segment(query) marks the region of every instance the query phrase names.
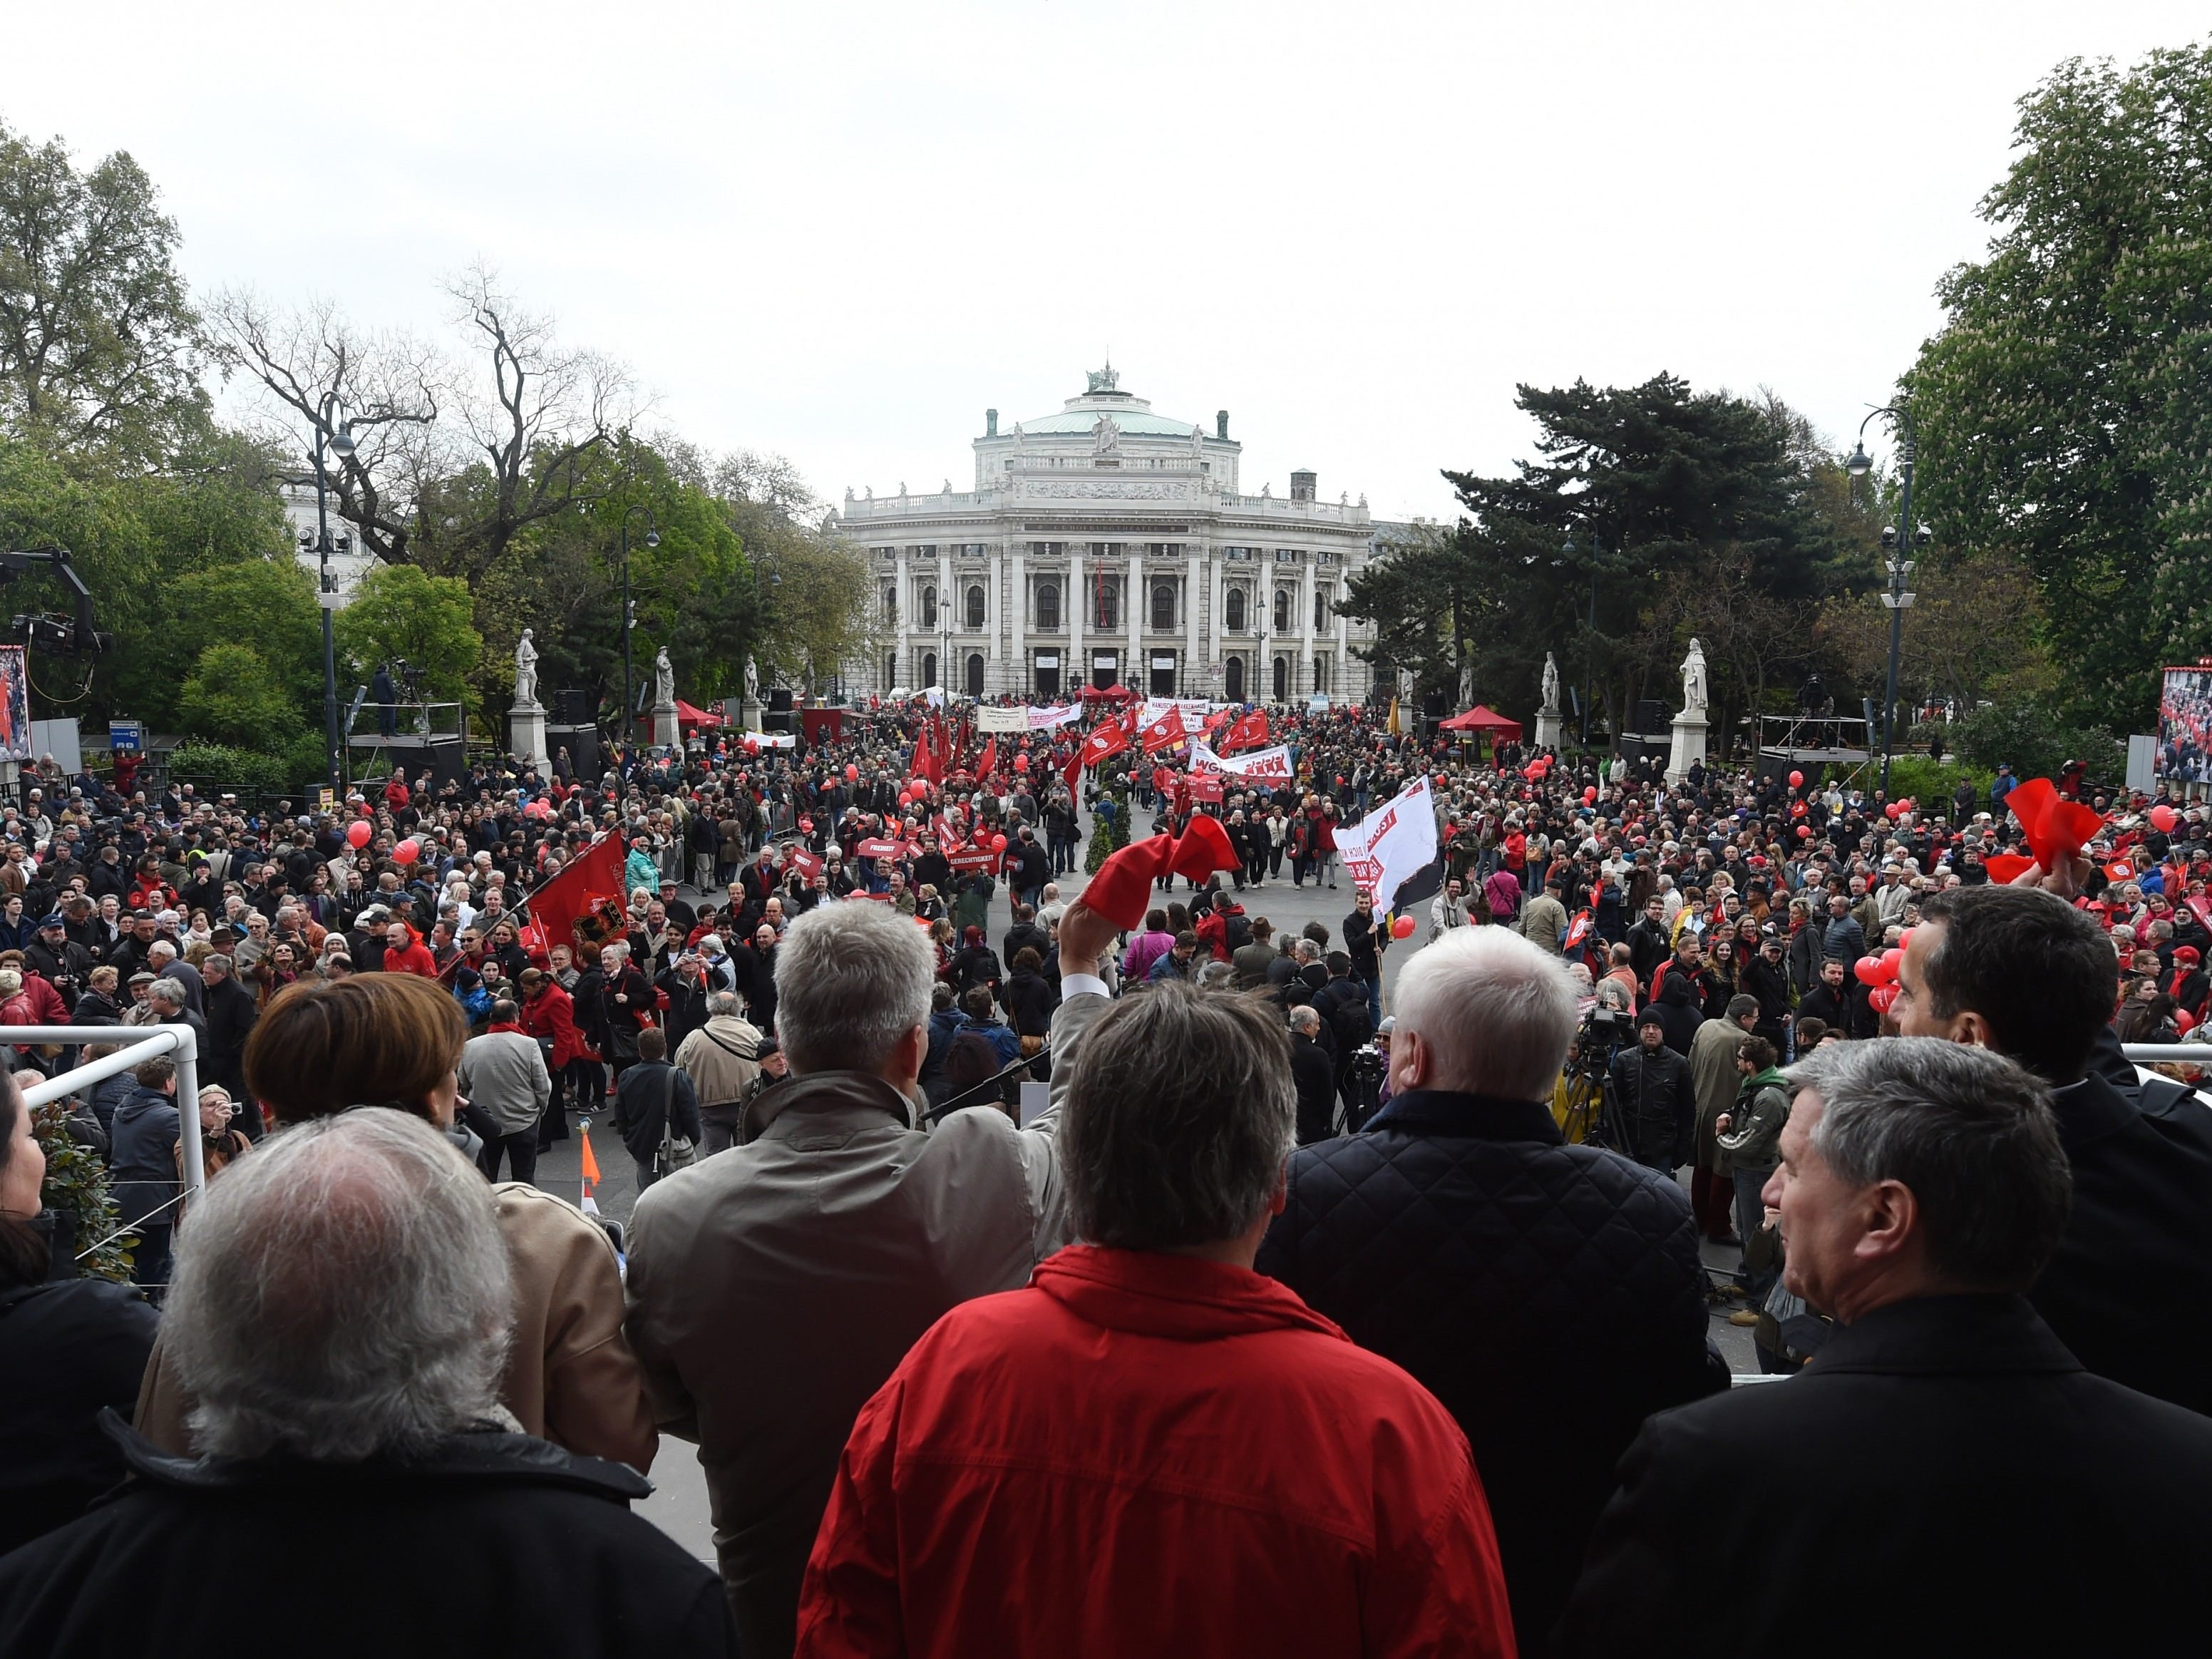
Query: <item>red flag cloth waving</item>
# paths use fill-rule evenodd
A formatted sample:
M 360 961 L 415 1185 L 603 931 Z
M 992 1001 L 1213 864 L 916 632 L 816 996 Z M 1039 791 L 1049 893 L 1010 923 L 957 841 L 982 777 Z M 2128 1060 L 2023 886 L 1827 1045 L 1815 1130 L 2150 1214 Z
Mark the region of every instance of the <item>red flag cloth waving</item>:
M 1226 754 L 1240 749 L 1267 744 L 1269 735 L 1267 716 L 1265 709 L 1255 709 L 1237 720 L 1231 728 L 1218 746 L 1219 752 Z
M 933 783 L 942 783 L 943 773 L 931 750 L 928 728 L 926 724 L 917 737 L 909 767 L 909 776 L 922 778 Z
M 1130 746 L 1128 736 L 1120 720 L 1108 720 L 1093 728 L 1087 735 L 1079 752 L 1078 760 L 1084 768 L 1094 767 Z
M 2007 796 L 2005 804 L 2024 830 L 2033 858 L 2002 854 L 1985 860 L 1985 866 L 1993 883 L 2008 883 L 2034 864 L 2050 875 L 2074 859 L 2104 825 L 2105 819 L 2087 805 L 2060 797 L 2049 778 L 2038 778 L 2021 783 Z
M 1163 833 L 1123 848 L 1111 855 L 1082 891 L 1081 902 L 1125 930 L 1139 926 L 1144 919 L 1154 882 L 1164 875 L 1181 874 L 1200 883 L 1216 871 L 1237 868 L 1238 860 L 1220 823 L 1209 816 L 1194 816 L 1181 837 Z
M 1179 711 L 1171 706 L 1140 733 L 1143 753 L 1149 755 L 1184 742 L 1185 735 Z
M 626 847 L 620 835 L 605 834 L 565 868 L 531 894 L 525 905 L 538 926 L 547 948 L 558 945 L 576 945 L 592 935 L 578 932 L 578 923 L 588 916 L 601 900 L 611 900 L 618 906 L 624 901 L 623 874 Z
M 997 770 L 998 762 L 995 734 L 988 739 L 977 761 L 974 773 L 979 780 L 988 777 Z

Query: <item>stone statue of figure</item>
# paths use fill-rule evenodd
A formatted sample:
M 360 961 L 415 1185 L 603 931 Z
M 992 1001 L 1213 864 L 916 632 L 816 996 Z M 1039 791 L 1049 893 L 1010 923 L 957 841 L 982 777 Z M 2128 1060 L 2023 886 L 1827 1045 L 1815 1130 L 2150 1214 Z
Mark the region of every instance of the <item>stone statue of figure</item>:
M 1684 714 L 1702 716 L 1708 707 L 1708 686 L 1705 660 L 1699 641 L 1694 636 L 1690 640 L 1685 660 L 1680 666 L 1683 678 Z
M 672 667 L 665 647 L 662 646 L 658 652 L 654 662 L 654 703 L 656 708 L 672 708 L 676 704 Z
M 1547 651 L 1542 673 L 1542 697 L 1541 712 L 1550 715 L 1560 713 L 1560 682 L 1554 653 Z
M 534 647 L 532 629 L 526 627 L 521 632 L 515 653 L 515 690 L 514 706 L 518 708 L 534 709 L 539 707 L 536 689 L 538 674 L 536 665 L 538 653 Z
M 1118 450 L 1120 430 L 1118 425 L 1108 416 L 1102 414 L 1094 424 L 1092 431 L 1096 453 L 1101 454 L 1115 453 Z
M 757 660 L 750 657 L 745 664 L 744 677 L 745 696 L 747 701 L 757 704 L 760 700 L 760 691 Z

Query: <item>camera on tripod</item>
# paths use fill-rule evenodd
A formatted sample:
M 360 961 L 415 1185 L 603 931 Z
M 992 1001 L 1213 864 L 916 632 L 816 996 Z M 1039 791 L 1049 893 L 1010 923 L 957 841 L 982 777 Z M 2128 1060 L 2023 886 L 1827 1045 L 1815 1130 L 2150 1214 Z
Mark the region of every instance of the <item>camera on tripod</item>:
M 1564 1075 L 1565 1117 L 1561 1128 L 1570 1141 L 1620 1149 L 1629 1144 L 1609 1075 L 1615 1056 L 1635 1042 L 1635 1024 L 1630 1014 L 1601 1001 L 1591 1007 L 1577 1034 L 1574 1049 Z
M 1371 1042 L 1353 1051 L 1346 1064 L 1341 1133 L 1358 1134 L 1379 1108 L 1381 1087 L 1388 1073 L 1387 1053 L 1378 1043 Z

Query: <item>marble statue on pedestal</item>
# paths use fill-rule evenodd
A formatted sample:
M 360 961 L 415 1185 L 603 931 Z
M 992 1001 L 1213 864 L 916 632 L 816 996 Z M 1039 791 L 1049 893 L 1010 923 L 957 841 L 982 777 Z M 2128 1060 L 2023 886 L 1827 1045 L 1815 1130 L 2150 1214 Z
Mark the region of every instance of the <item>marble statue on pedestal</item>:
M 515 653 L 515 690 L 513 707 L 518 709 L 532 709 L 540 707 L 537 690 L 538 653 L 534 646 L 532 630 L 526 627 L 522 631 Z

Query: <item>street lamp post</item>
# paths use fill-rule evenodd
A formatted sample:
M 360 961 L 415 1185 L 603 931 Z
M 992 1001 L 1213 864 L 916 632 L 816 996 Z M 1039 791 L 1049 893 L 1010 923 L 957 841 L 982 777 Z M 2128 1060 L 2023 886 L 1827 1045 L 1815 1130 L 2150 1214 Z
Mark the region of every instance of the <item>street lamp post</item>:
M 1590 594 L 1584 654 L 1584 679 L 1582 691 L 1580 717 L 1580 745 L 1586 753 L 1589 744 L 1589 718 L 1595 670 L 1595 613 L 1598 584 L 1600 549 L 1595 532 L 1590 533 Z M 1562 551 L 1571 562 L 1579 550 L 1571 536 L 1563 544 Z
M 1913 527 L 1911 513 L 1916 455 L 1916 431 L 1908 405 L 1899 404 L 1874 410 L 1863 420 L 1854 450 L 1844 464 L 1853 479 L 1865 477 L 1873 466 L 1862 442 L 1866 424 L 1880 416 L 1888 416 L 1899 434 L 1899 463 L 1901 479 L 1901 494 L 1897 525 L 1885 527 L 1882 535 L 1887 585 L 1880 596 L 1892 619 L 1882 724 L 1881 791 L 1887 795 L 1890 787 L 1896 708 L 1900 666 L 1902 617 L 1916 598 L 1905 585 L 1916 564 L 1907 555 L 1930 538 L 1927 526 Z
M 334 650 L 333 614 L 337 598 L 335 580 L 331 566 L 332 546 L 327 520 L 327 479 L 324 457 L 326 447 L 343 459 L 351 459 L 356 448 L 348 422 L 333 428 L 331 423 L 337 404 L 337 393 L 332 390 L 321 401 L 313 449 L 318 511 L 317 550 L 324 665 L 326 757 L 326 782 L 334 794 L 342 786 L 343 747 L 339 725 Z
M 624 511 L 621 522 L 622 613 L 621 632 L 623 670 L 623 696 L 621 732 L 625 747 L 630 744 L 633 735 L 634 686 L 631 634 L 634 622 L 629 550 L 629 521 L 632 514 L 643 511 L 647 518 L 647 528 L 644 539 L 646 547 L 656 549 L 659 541 L 650 505 L 636 502 Z

